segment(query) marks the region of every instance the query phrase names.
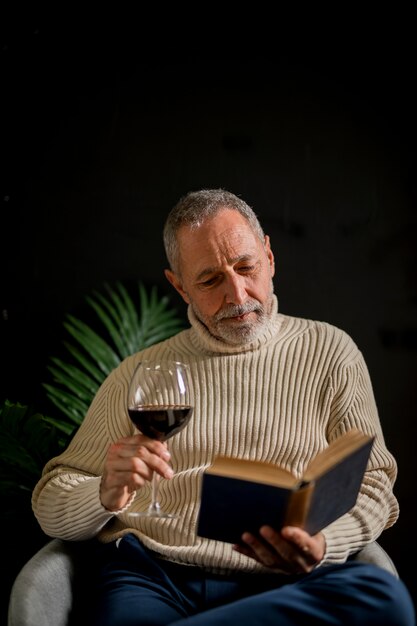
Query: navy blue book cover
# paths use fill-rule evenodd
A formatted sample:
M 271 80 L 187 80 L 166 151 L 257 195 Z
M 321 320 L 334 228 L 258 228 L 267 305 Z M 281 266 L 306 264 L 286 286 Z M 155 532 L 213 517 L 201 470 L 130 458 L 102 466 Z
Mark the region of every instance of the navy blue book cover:
M 313 479 L 305 483 L 301 482 L 293 488 L 285 487 L 207 472 L 203 474 L 201 490 L 201 501 L 197 527 L 197 535 L 230 543 L 239 543 L 242 534 L 246 531 L 256 534 L 262 525 L 269 525 L 277 529 L 286 524 L 299 526 L 313 535 L 348 511 L 355 505 L 374 439 L 370 439 L 362 445 Z
M 320 530 L 347 512 L 355 505 L 366 468 L 373 440 L 370 441 L 334 466 L 315 481 L 304 529 L 312 535 Z
M 248 531 L 256 533 L 262 525 L 266 524 L 276 527 L 281 527 L 291 494 L 291 490 L 270 485 L 205 473 L 203 477 L 200 510 L 197 531 L 198 535 L 231 543 L 238 543 L 243 532 Z

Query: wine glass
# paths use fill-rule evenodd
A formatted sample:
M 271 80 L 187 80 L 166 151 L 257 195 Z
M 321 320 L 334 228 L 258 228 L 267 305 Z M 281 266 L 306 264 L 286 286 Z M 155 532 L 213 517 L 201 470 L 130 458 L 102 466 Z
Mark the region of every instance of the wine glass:
M 153 439 L 165 441 L 181 431 L 188 423 L 192 415 L 193 409 L 191 398 L 191 385 L 188 365 L 175 360 L 159 361 L 142 360 L 135 368 L 128 390 L 127 406 L 129 417 L 141 433 Z M 162 511 L 158 496 L 160 474 L 153 472 L 152 481 L 152 499 L 147 511 L 129 513 L 134 516 L 169 517 L 177 517 L 176 515 Z

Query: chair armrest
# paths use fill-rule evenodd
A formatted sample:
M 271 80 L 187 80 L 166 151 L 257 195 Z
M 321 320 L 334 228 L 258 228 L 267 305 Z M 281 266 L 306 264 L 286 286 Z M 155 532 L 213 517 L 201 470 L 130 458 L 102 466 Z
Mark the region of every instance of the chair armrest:
M 9 600 L 8 615 L 8 626 L 61 626 L 67 626 L 73 602 L 72 587 L 75 567 L 70 545 L 66 542 L 56 539 L 52 539 L 47 543 L 22 567 L 13 584 Z
M 352 556 L 352 560 L 374 564 L 390 572 L 399 579 L 398 572 L 391 558 L 377 541 L 373 541 L 367 545 L 354 555 Z

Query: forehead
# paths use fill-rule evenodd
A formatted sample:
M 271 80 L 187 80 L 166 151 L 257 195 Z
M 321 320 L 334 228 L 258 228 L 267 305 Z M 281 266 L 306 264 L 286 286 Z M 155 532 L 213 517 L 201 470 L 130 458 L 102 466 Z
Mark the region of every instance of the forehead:
M 262 244 L 258 237 L 253 231 L 246 219 L 237 211 L 225 209 L 196 228 L 185 226 L 181 227 L 178 233 L 178 242 L 182 269 L 197 275 L 202 271 L 219 269 L 222 265 L 236 262 L 239 258 L 257 255 Z

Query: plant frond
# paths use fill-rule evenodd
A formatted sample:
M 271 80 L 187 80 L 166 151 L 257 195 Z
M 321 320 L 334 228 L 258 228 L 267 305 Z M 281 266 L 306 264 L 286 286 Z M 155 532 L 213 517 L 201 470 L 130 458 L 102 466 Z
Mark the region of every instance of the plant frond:
M 48 370 L 52 373 L 55 382 L 62 383 L 76 395 L 81 399 L 88 402 L 98 389 L 99 385 L 90 379 L 78 368 L 60 361 L 55 358 L 53 362 L 57 364 L 57 367 L 52 366 L 48 366 Z
M 95 359 L 96 363 L 99 368 L 106 376 L 120 363 L 120 359 L 115 352 L 104 339 L 100 336 L 85 323 L 81 320 L 70 315 L 66 318 L 70 321 L 63 324 L 66 329 L 78 342 L 90 356 Z
M 91 297 L 87 297 L 87 301 L 94 310 L 101 321 L 107 330 L 118 352 L 118 356 L 123 358 L 126 350 L 126 346 L 124 340 L 123 325 L 123 321 L 116 308 L 112 305 L 110 301 L 102 296 L 102 294 L 96 293 L 95 298 Z
M 40 477 L 44 464 L 47 459 L 55 455 L 59 449 L 56 431 L 45 419 L 43 415 L 33 412 L 30 407 L 16 403 L 12 403 L 6 400 L 0 408 L 0 473 L 1 477 L 0 482 L 2 490 L 5 483 L 13 484 L 17 489 L 23 488 L 32 490 L 35 484 Z
M 50 398 L 56 406 L 65 412 L 65 413 L 74 424 L 79 425 L 84 417 L 88 409 L 89 403 L 83 401 L 78 398 L 69 390 L 62 389 L 45 383 L 43 385 L 48 392 Z
M 104 376 L 102 371 L 88 358 L 76 347 L 69 343 L 64 341 L 63 344 L 70 353 L 74 358 L 86 371 L 94 381 L 100 385 L 103 380 Z
M 67 433 L 82 421 L 99 387 L 114 368 L 128 356 L 153 344 L 166 339 L 184 328 L 184 322 L 178 316 L 175 310 L 169 308 L 169 299 L 165 296 L 159 297 L 156 286 L 147 291 L 142 282 L 138 282 L 138 305 L 133 299 L 124 285 L 118 281 L 114 287 L 104 284 L 105 293 L 95 291 L 86 297 L 86 301 L 97 316 L 97 327 L 87 324 L 82 320 L 68 313 L 63 325 L 66 331 L 73 338 L 72 342 L 64 341 L 63 344 L 74 362 L 56 358 L 51 358 L 52 365 L 47 368 L 53 378 L 53 384 L 47 383 L 43 384 L 49 399 L 70 422 L 65 421 L 59 429 L 58 420 L 51 419 L 50 423 L 63 432 Z

